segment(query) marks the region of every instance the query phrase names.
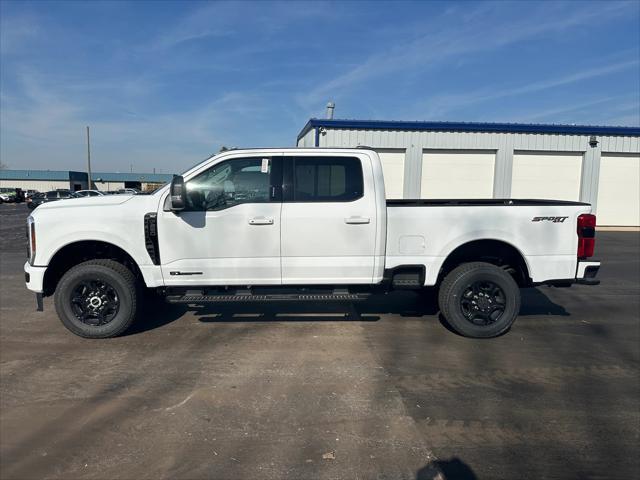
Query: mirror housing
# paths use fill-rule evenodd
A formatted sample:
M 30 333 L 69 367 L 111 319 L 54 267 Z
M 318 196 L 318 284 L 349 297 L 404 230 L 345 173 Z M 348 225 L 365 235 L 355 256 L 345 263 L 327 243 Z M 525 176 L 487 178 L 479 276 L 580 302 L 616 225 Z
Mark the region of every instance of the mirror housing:
M 174 174 L 170 187 L 171 210 L 175 212 L 175 211 L 179 211 L 184 210 L 185 206 L 185 196 L 186 194 L 183 176 L 175 175 Z

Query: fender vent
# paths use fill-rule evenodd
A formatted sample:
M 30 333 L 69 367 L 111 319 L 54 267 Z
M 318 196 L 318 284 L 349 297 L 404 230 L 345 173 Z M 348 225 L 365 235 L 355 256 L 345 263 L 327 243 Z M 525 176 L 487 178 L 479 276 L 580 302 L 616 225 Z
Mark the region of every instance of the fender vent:
M 144 217 L 144 223 L 145 245 L 147 251 L 154 265 L 160 265 L 160 256 L 157 229 L 157 213 L 147 213 Z

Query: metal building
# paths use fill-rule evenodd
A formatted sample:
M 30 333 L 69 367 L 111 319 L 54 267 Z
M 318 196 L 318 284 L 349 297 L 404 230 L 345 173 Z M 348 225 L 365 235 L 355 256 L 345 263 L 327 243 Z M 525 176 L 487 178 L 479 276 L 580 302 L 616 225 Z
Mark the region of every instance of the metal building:
M 583 201 L 593 204 L 600 226 L 640 226 L 640 128 L 635 127 L 478 123 L 381 121 L 326 119 L 310 119 L 297 137 L 297 145 L 301 147 L 347 147 L 368 146 L 379 152 L 383 165 L 387 198 L 535 198 Z
M 32 189 L 42 192 L 58 189 L 68 189 L 75 191 L 88 188 L 88 176 L 86 172 L 72 171 L 40 170 L 0 170 L 0 187 L 19 188 L 25 190 Z M 104 191 L 121 189 L 127 187 L 145 190 L 171 181 L 172 175 L 168 174 L 144 173 L 134 173 L 92 172 L 93 188 Z

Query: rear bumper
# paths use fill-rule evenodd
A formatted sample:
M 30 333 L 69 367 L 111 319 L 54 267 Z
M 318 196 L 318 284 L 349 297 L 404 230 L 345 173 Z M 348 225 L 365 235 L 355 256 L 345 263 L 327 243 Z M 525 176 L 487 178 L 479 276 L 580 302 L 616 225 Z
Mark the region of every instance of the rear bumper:
M 575 283 L 587 285 L 596 285 L 600 283 L 600 280 L 596 279 L 596 277 L 600 267 L 600 261 L 579 261 L 578 264 L 576 274 L 576 279 Z
M 597 285 L 601 282 L 596 277 L 600 267 L 600 261 L 580 261 L 579 259 L 577 266 L 575 279 L 559 279 L 533 283 L 533 286 L 542 285 L 548 285 L 558 287 L 568 287 L 574 284 L 589 285 Z

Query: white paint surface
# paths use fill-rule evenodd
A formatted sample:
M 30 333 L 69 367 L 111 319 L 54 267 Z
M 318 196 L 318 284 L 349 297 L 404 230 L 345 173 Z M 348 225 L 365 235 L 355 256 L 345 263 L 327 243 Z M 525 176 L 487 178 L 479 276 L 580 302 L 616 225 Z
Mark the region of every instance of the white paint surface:
M 601 158 L 598 189 L 597 216 L 597 224 L 604 226 L 640 226 L 640 155 L 628 154 L 614 154 L 602 153 Z
M 396 150 L 386 149 L 384 150 L 377 150 L 382 164 L 385 188 L 385 197 L 388 199 L 400 199 L 404 198 L 403 192 L 404 184 L 404 172 L 405 158 L 406 154 L 404 150 Z
M 434 151 L 424 150 L 423 155 L 421 185 L 421 198 L 458 198 L 469 199 L 492 198 L 495 161 L 495 152 L 489 151 Z
M 513 160 L 513 168 L 511 194 L 511 198 L 530 199 L 546 199 L 580 201 L 580 185 L 583 155 L 579 153 L 515 152 Z

